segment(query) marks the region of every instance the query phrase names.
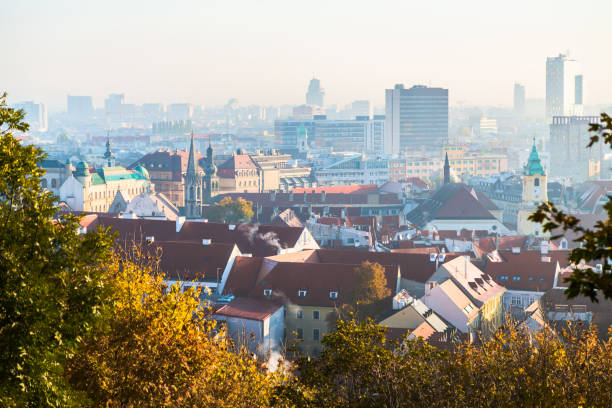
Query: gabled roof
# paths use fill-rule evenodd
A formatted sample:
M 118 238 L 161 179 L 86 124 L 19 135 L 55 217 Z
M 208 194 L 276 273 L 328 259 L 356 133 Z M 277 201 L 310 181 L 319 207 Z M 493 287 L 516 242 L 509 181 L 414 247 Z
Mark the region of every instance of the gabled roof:
M 494 262 L 490 261 L 486 263 L 485 272 L 493 278 L 496 282 L 510 290 L 536 291 L 541 292 L 551 289 L 553 287 L 557 264 L 562 268 L 566 267 L 569 263 L 568 259 L 569 255 L 569 251 L 550 251 L 545 255 L 538 251 L 521 251 L 520 253 L 504 252 L 498 252 L 504 262 Z
M 256 169 L 258 168 L 256 164 L 249 155 L 243 154 L 234 154 L 218 167 L 219 170 L 229 170 L 252 169 Z
M 463 311 L 469 320 L 475 317 L 478 313 L 480 305 L 475 305 L 469 297 L 462 291 L 458 285 L 454 283 L 451 279 L 448 279 L 443 282 L 437 285 L 437 286 L 455 305 L 458 309 Z M 473 307 L 466 312 L 466 307 L 471 306 Z M 436 289 L 435 287 L 431 292 L 435 293 Z
M 271 225 L 237 224 L 214 223 L 190 221 L 185 221 L 180 231 L 176 233 L 176 223 L 172 221 L 143 219 L 129 219 L 115 218 L 108 216 L 99 216 L 98 224 L 105 228 L 109 227 L 114 231 L 118 232 L 119 241 L 141 242 L 151 235 L 155 241 L 189 241 L 201 244 L 203 239 L 209 239 L 214 243 L 236 244 L 242 253 L 250 253 L 254 255 L 276 255 L 281 248 L 292 248 L 296 246 L 300 237 L 304 231 L 304 227 L 287 227 Z
M 328 264 L 281 262 L 268 261 L 269 265 L 263 264 L 256 284 L 249 296 L 260 299 L 271 299 L 283 302 L 305 306 L 332 307 L 350 302 L 353 292 L 355 283 L 356 265 L 348 264 Z M 397 266 L 389 265 L 383 265 L 388 286 L 394 294 L 397 289 Z M 263 295 L 266 289 L 273 290 L 270 297 Z M 334 300 L 330 296 L 330 292 L 337 292 L 338 296 Z M 306 291 L 305 296 L 299 296 L 299 291 Z
M 406 218 L 419 227 L 423 227 L 429 222 L 437 219 L 458 220 L 468 220 L 481 219 L 494 220 L 495 218 L 478 198 L 464 184 L 456 183 L 450 183 L 442 186 L 430 197 L 413 210 L 407 214 Z
M 462 291 L 476 306 L 480 307 L 490 299 L 502 292 L 506 289 L 498 284 L 488 275 L 482 271 L 465 258 L 456 258 L 443 264 L 433 277 L 440 284 L 440 277 L 444 276 L 440 271 L 445 271 Z
M 182 174 L 187 171 L 189 152 L 185 150 L 175 150 L 171 151 L 165 150 L 160 150 L 147 154 L 127 167 L 131 169 L 139 165 L 141 165 L 149 171 L 155 171 L 172 172 L 172 181 L 182 181 Z M 196 150 L 195 155 L 196 160 L 199 161 L 204 157 Z
M 263 321 L 264 320 L 276 312 L 283 305 L 273 301 L 242 297 L 239 297 L 232 300 L 229 304 L 225 305 L 215 312 L 216 315 L 241 318 L 243 319 Z
M 250 257 L 238 256 L 235 259 L 223 290 L 223 294 L 232 294 L 236 296 L 247 296 L 251 291 L 255 285 L 262 264 L 263 258 L 259 257 Z
M 517 247 L 523 249 L 527 249 L 527 242 L 529 237 L 524 235 L 516 236 L 490 237 L 483 237 L 478 240 L 477 244 L 479 248 L 486 252 L 492 252 L 497 249 L 501 251 L 507 251 Z
M 227 244 L 219 243 L 208 245 L 202 245 L 202 243 L 182 242 L 162 242 L 157 241 L 146 245 L 147 250 L 154 254 L 159 250 L 160 261 L 159 266 L 161 271 L 165 274 L 167 279 L 187 281 L 196 280 L 214 282 L 220 281 L 224 270 L 231 256 L 234 246 L 233 244 Z
M 291 191 L 295 194 L 301 194 L 305 192 L 310 193 L 320 194 L 324 191 L 329 194 L 361 194 L 373 192 L 378 192 L 378 187 L 375 185 L 362 185 L 352 184 L 354 185 L 338 186 L 324 186 L 318 187 L 300 188 L 296 188 Z

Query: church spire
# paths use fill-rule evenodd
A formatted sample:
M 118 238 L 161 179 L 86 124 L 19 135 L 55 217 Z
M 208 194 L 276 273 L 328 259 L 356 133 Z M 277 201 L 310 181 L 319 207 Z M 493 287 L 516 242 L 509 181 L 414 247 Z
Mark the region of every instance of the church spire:
M 195 157 L 194 139 L 193 130 L 191 133 L 191 138 L 189 156 L 187 166 L 187 174 L 196 174 L 197 172 L 197 163 Z
M 108 132 L 107 133 L 106 150 L 103 157 L 107 160 L 107 165 L 110 167 L 114 165 L 114 154 L 111 149 L 110 136 Z
M 537 151 L 535 140 L 534 136 L 533 141 L 532 149 L 530 154 L 526 165 L 524 168 L 524 174 L 530 176 L 539 174 L 540 175 L 545 175 L 544 167 L 542 167 L 538 152 Z
M 444 169 L 443 168 L 444 174 L 444 184 L 450 184 L 451 180 L 450 179 L 450 166 L 448 157 L 448 153 L 446 152 L 445 156 Z

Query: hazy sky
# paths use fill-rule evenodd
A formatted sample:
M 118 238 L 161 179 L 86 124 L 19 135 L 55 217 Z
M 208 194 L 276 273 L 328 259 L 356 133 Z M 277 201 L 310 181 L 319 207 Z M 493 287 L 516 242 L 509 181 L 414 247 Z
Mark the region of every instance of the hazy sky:
M 384 89 L 401 82 L 408 86 L 419 83 L 450 88 L 451 103 L 511 105 L 514 81 L 525 84 L 528 98 L 545 96 L 545 58 L 569 50 L 581 63 L 585 81 L 586 104 L 612 103 L 612 52 L 611 0 L 505 0 L 358 1 L 228 0 L 64 1 L 0 0 L 0 36 L 2 47 L 0 62 L 0 89 L 8 90 L 10 101 L 33 100 L 45 102 L 52 108 L 65 108 L 66 94 L 94 96 L 94 105 L 101 106 L 107 93 L 124 92 L 128 103 L 159 102 L 189 102 L 206 105 L 222 105 L 231 97 L 239 98 L 240 104 L 303 104 L 308 81 L 316 74 L 326 91 L 326 103 L 346 104 L 355 99 L 369 99 L 378 104 L 384 103 Z

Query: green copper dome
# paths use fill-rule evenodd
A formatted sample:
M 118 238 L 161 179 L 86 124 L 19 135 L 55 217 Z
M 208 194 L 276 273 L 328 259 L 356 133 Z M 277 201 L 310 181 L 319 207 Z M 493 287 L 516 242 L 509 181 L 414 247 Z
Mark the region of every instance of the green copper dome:
M 544 176 L 545 174 L 544 168 L 542 167 L 541 163 L 535 144 L 535 139 L 534 143 L 526 165 L 524 168 L 524 174 L 528 176 L 536 175 L 540 175 Z
M 148 172 L 146 168 L 145 169 L 142 165 L 138 165 L 133 169 L 136 171 L 141 174 L 144 178 L 149 179 L 150 177 Z

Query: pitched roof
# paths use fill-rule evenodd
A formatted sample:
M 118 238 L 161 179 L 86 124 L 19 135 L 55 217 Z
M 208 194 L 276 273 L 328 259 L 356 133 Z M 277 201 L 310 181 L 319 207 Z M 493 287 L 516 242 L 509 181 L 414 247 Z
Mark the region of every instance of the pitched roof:
M 464 184 L 456 183 L 450 183 L 442 186 L 428 199 L 423 202 L 409 213 L 405 218 L 419 227 L 423 227 L 429 222 L 436 219 L 487 219 L 494 220 L 495 218 L 484 205 Z
M 220 165 L 218 167 L 219 170 L 229 170 L 252 169 L 256 169 L 258 168 L 256 164 L 249 155 L 243 154 L 234 154 L 224 162 Z
M 492 252 L 496 250 L 504 251 L 508 251 L 512 249 L 517 247 L 523 249 L 527 249 L 527 242 L 529 237 L 525 235 L 520 236 L 515 236 L 491 237 L 484 237 L 479 239 L 477 243 L 479 248 L 486 252 Z M 497 249 L 496 247 L 496 240 L 497 242 Z
M 424 339 L 425 340 L 429 339 L 436 331 L 428 322 L 424 321 L 417 327 L 412 331 L 408 337 L 410 339 L 419 337 Z
M 260 268 L 262 264 L 263 258 L 259 257 L 248 257 L 238 256 L 235 259 L 222 292 L 225 294 L 232 294 L 236 296 L 247 296 L 253 288 L 257 280 Z
M 478 309 L 478 305 L 474 305 L 472 301 L 463 292 L 451 279 L 448 279 L 436 286 L 456 305 L 456 307 L 460 310 L 464 311 L 469 321 L 478 314 Z M 477 307 L 472 307 L 466 314 L 465 309 L 470 305 Z M 435 288 L 431 291 L 435 293 Z
M 316 251 L 320 263 L 337 263 L 358 265 L 365 261 L 375 262 L 384 265 L 397 265 L 400 267 L 401 277 L 405 279 L 425 283 L 435 271 L 436 266 L 436 262 L 431 262 L 429 253 L 375 252 L 361 251 L 350 249 L 341 250 L 339 249 L 321 249 Z M 459 255 L 452 253 L 448 253 L 444 255 L 447 262 Z
M 504 252 L 499 253 L 504 262 L 492 262 L 490 261 L 486 263 L 485 272 L 501 285 L 511 290 L 537 291 L 542 292 L 550 289 L 553 287 L 557 264 L 562 268 L 568 265 L 568 261 L 569 251 L 550 251 L 545 256 L 539 251 L 521 251 L 520 253 Z
M 281 262 L 268 261 L 263 263 L 257 282 L 250 294 L 251 297 L 262 299 L 268 298 L 264 293 L 265 288 L 272 290 L 272 295 L 268 297 L 282 302 L 306 306 L 332 307 L 350 302 L 355 283 L 355 265 L 349 264 L 328 264 Z M 397 266 L 383 265 L 388 286 L 395 294 L 397 279 Z M 334 300 L 330 296 L 330 292 L 337 292 L 338 296 Z M 306 291 L 305 296 L 299 296 L 298 291 Z
M 132 169 L 139 165 L 141 165 L 149 171 L 156 171 L 173 172 L 172 181 L 182 181 L 182 174 L 187 171 L 189 152 L 186 150 L 175 150 L 171 151 L 167 150 L 159 150 L 145 155 L 130 165 L 128 168 Z M 200 161 L 204 157 L 196 150 L 195 155 L 196 160 Z
M 263 321 L 264 320 L 276 312 L 282 305 L 273 301 L 242 297 L 237 297 L 228 304 L 223 306 L 214 313 L 218 315 L 228 316 L 246 319 Z
M 296 194 L 301 194 L 305 192 L 310 193 L 319 194 L 325 191 L 328 194 L 361 194 L 373 192 L 378 192 L 378 187 L 375 185 L 363 185 L 351 184 L 353 185 L 337 186 L 326 186 L 316 187 L 296 188 L 291 191 Z
M 240 224 L 236 225 L 221 223 L 195 222 L 185 221 L 180 231 L 176 233 L 176 223 L 172 221 L 143 219 L 125 219 L 106 216 L 98 216 L 98 224 L 105 228 L 109 227 L 118 232 L 118 240 L 123 241 L 134 241 L 139 242 L 144 241 L 146 237 L 153 236 L 156 241 L 189 241 L 196 242 L 201 244 L 203 239 L 211 239 L 213 243 L 236 244 L 242 253 L 250 253 L 254 255 L 276 255 L 280 248 L 293 248 L 304 231 L 304 227 L 288 227 L 272 225 Z
M 188 281 L 193 280 L 199 280 L 215 282 L 221 279 L 223 272 L 230 258 L 234 245 L 218 243 L 209 245 L 205 245 L 191 242 L 164 242 L 156 241 L 150 244 L 147 244 L 146 249 L 152 253 L 159 250 L 160 260 L 159 266 L 161 270 L 166 276 L 167 279 Z
M 445 271 L 455 283 L 472 301 L 475 305 L 479 307 L 493 297 L 504 291 L 504 287 L 496 283 L 491 277 L 484 273 L 477 267 L 465 258 L 455 258 L 443 264 L 440 269 Z M 436 275 L 441 276 L 438 270 Z

